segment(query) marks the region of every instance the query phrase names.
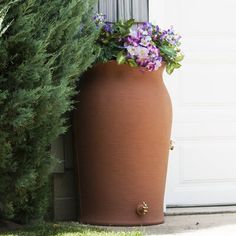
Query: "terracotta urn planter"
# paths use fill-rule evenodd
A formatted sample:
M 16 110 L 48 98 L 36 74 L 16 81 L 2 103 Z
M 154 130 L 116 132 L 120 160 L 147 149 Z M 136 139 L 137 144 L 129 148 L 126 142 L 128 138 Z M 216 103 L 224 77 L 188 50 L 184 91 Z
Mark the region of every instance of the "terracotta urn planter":
M 128 65 L 119 65 L 114 61 L 103 64 L 97 64 L 86 73 L 80 87 L 80 92 L 77 98 L 78 106 L 74 113 L 74 126 L 75 142 L 78 164 L 80 211 L 80 221 L 87 224 L 108 225 L 146 225 L 159 224 L 164 221 L 163 212 L 163 204 L 168 158 L 172 117 L 171 101 L 162 77 L 164 66 L 153 72 L 143 71 L 139 68 L 133 68 Z

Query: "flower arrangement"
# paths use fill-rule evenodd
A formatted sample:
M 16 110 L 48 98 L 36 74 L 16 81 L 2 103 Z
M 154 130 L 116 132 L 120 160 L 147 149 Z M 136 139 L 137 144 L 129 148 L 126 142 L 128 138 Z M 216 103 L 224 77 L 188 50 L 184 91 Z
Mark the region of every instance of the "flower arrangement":
M 97 42 L 100 47 L 100 52 L 97 60 L 101 62 L 106 62 L 110 60 L 116 60 L 118 64 L 128 64 L 133 67 L 140 67 L 150 71 L 158 70 L 164 61 L 166 65 L 166 71 L 170 75 L 173 71 L 181 66 L 180 62 L 183 60 L 184 56 L 180 49 L 180 42 L 181 36 L 175 33 L 173 27 L 166 30 L 161 30 L 159 27 L 148 22 L 136 25 L 134 19 L 131 19 L 127 21 L 121 21 L 114 23 L 106 22 L 106 18 L 104 14 L 97 14 L 94 18 L 95 23 L 99 32 L 99 36 Z

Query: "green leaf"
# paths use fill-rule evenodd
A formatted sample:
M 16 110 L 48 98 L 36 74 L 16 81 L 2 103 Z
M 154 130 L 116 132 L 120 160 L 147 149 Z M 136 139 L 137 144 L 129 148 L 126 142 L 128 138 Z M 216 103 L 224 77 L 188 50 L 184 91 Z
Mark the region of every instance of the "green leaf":
M 167 63 L 166 71 L 168 74 L 172 74 L 175 68 L 176 69 L 177 69 L 181 67 L 181 64 L 177 63 L 169 63 L 168 65 Z
M 177 63 L 174 63 L 174 68 L 177 69 L 181 67 L 181 64 Z
M 173 64 L 167 64 L 166 71 L 169 75 L 172 73 L 174 69 Z
M 132 59 L 128 59 L 128 64 L 132 67 L 138 67 L 137 63 Z
M 176 56 L 176 52 L 173 48 L 166 46 L 162 45 L 164 46 L 161 46 L 159 47 L 160 51 L 170 57 L 175 57 Z
M 118 53 L 117 56 L 117 63 L 120 64 L 124 64 L 126 59 L 126 58 L 123 53 L 123 51 L 122 51 Z
M 130 20 L 123 22 L 125 21 L 119 21 L 114 25 L 117 29 L 119 37 L 122 36 L 120 37 L 124 37 L 128 35 L 130 31 L 130 29 L 134 23 L 135 21 L 134 19 L 130 19 Z
M 182 54 L 178 54 L 175 59 L 176 62 L 179 62 L 183 60 L 184 59 L 184 55 Z
M 129 19 L 126 23 L 127 26 L 131 27 L 135 22 L 135 20 L 133 19 Z
M 106 39 L 105 39 L 103 40 L 102 41 L 103 44 L 108 44 L 110 42 Z

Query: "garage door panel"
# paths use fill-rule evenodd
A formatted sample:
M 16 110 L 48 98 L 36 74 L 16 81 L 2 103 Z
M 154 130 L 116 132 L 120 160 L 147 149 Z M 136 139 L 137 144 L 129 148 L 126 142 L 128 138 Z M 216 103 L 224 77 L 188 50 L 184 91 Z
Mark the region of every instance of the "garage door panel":
M 218 138 L 220 139 L 212 141 L 211 140 L 183 142 L 180 146 L 180 177 L 180 183 L 183 184 L 189 183 L 192 184 L 213 183 L 218 182 L 232 182 L 232 181 L 236 183 L 236 175 L 235 166 L 231 166 L 236 156 L 236 147 L 235 149 L 236 138 L 231 140 L 226 140 L 222 138 Z M 199 176 L 199 171 L 201 173 Z
M 173 24 L 183 37 L 183 49 L 186 56 L 182 68 L 169 77 L 165 74 L 167 86 L 173 101 L 173 122 L 172 137 L 176 142 L 174 151 L 170 154 L 168 170 L 166 201 L 167 205 L 195 205 L 236 204 L 236 42 L 236 0 L 219 1 L 211 0 L 182 0 L 178 1 L 172 0 L 150 0 L 151 16 L 152 20 L 166 27 Z M 156 6 L 156 14 L 153 12 Z M 159 9 L 161 13 L 157 14 Z
M 172 132 L 172 135 L 177 138 L 175 139 L 178 140 L 196 140 L 196 139 L 200 140 L 202 139 L 205 143 L 205 140 L 210 139 L 221 139 L 226 140 L 223 142 L 227 142 L 227 141 L 235 138 L 234 142 L 235 148 L 236 151 L 236 121 L 235 123 L 231 123 L 225 124 L 223 127 L 222 123 L 221 123 L 213 121 L 211 123 L 195 122 L 187 122 L 179 123 L 178 125 L 174 125 Z M 198 147 L 200 152 L 202 147 Z M 217 145 L 221 145 L 220 141 Z M 236 155 L 235 154 L 235 158 L 234 161 L 236 159 Z M 236 165 L 235 167 L 235 173 L 236 171 Z
M 179 82 L 180 82 L 181 86 L 179 92 L 180 97 L 183 104 L 200 105 L 206 105 L 210 106 L 215 105 L 232 104 L 232 103 L 236 104 L 235 87 L 236 74 L 236 70 L 232 64 L 218 63 L 188 63 L 182 71 L 182 76 Z
M 222 1 L 208 0 L 180 0 L 177 1 L 175 10 L 173 13 L 173 17 L 178 18 L 179 22 L 181 26 L 181 32 L 187 33 L 191 34 L 197 32 L 201 33 L 206 33 L 211 32 L 220 34 L 225 33 L 231 33 L 232 31 L 236 32 L 236 28 L 232 28 L 232 24 L 236 23 L 235 13 L 236 9 L 235 0 L 226 0 Z M 172 8 L 172 3 L 175 1 L 169 0 L 166 3 L 166 9 Z

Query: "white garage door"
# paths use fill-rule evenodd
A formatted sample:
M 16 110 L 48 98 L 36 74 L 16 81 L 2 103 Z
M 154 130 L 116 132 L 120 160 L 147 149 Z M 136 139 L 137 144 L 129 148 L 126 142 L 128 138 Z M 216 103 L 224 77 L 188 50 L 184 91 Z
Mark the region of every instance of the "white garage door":
M 166 76 L 166 83 L 172 98 L 174 110 L 174 120 L 172 136 L 175 141 L 175 149 L 170 155 L 166 196 L 166 205 L 193 205 L 236 204 L 236 198 L 236 0 L 230 0 L 150 0 L 150 20 L 154 23 L 164 26 L 174 25 L 177 30 L 183 37 L 183 48 L 186 57 L 181 70 L 177 71 L 171 76 Z

